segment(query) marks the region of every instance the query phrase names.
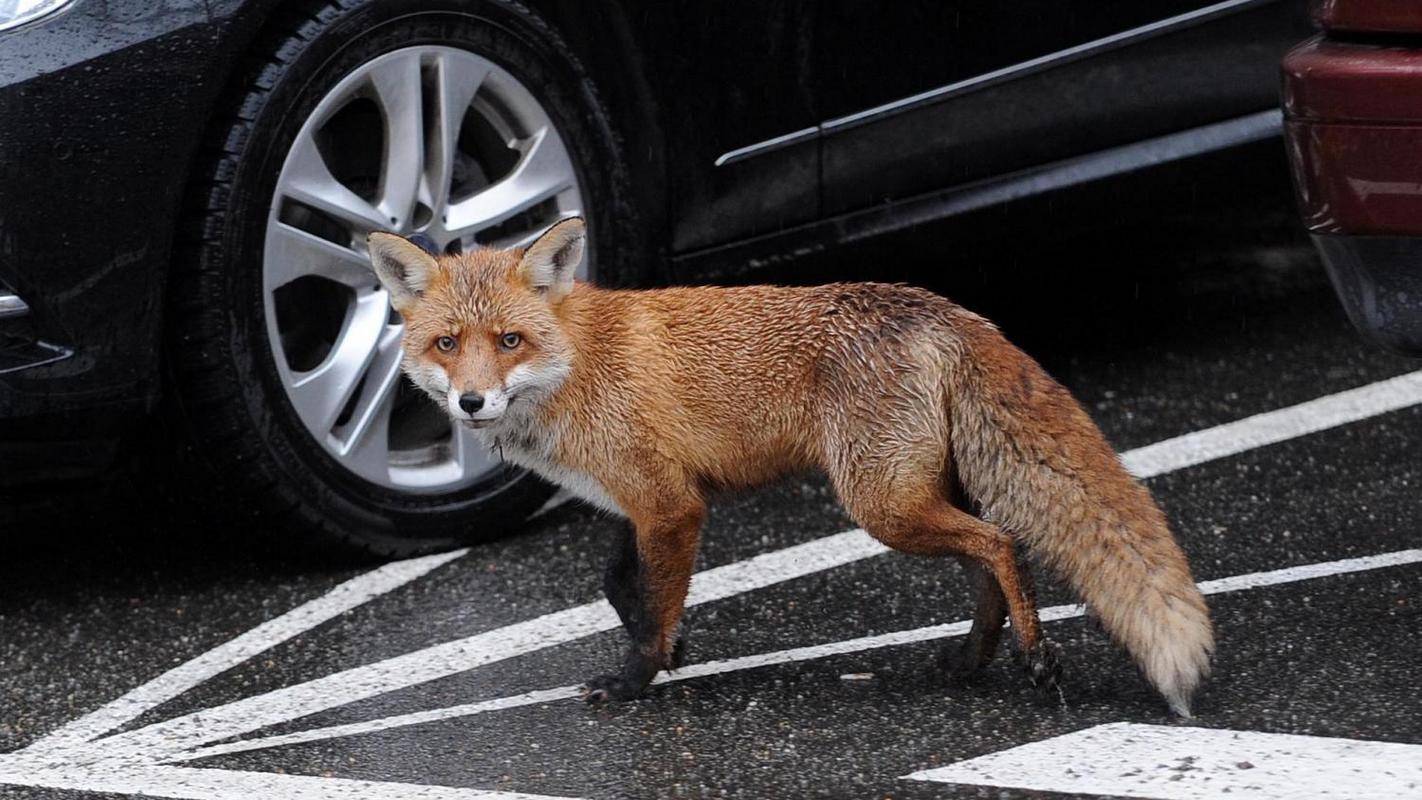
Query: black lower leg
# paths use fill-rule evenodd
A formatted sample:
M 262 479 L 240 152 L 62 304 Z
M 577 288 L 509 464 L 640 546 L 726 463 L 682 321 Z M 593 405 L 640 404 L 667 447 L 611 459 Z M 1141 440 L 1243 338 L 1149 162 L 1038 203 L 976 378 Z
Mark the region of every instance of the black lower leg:
M 657 633 L 653 614 L 647 603 L 646 581 L 633 532 L 629 529 L 618 541 L 605 574 L 604 585 L 605 594 L 618 615 L 631 640 L 621 671 L 617 674 L 601 675 L 587 681 L 584 699 L 590 702 L 633 699 L 641 693 L 659 671 L 677 666 L 684 650 L 683 639 L 679 636 L 670 659 L 656 655 Z
M 995 578 L 979 563 L 971 559 L 961 559 L 976 598 L 976 605 L 971 629 L 964 641 L 957 645 L 947 644 L 939 654 L 939 667 L 952 678 L 960 680 L 973 676 L 992 660 L 999 644 L 1007 612 L 1005 600 Z
M 644 583 L 633 530 L 629 526 L 617 539 L 605 572 L 603 588 L 606 596 L 618 615 L 624 627 L 635 641 L 639 630 L 646 626 L 645 618 Z
M 584 701 L 591 703 L 632 700 L 641 695 L 657 674 L 666 666 L 663 659 L 648 655 L 643 649 L 634 644 L 628 651 L 621 671 L 616 674 L 600 675 L 585 681 Z
M 1019 654 L 1019 660 L 1032 686 L 1045 696 L 1054 696 L 1065 703 L 1064 694 L 1061 687 L 1061 668 L 1054 646 L 1044 638 L 1034 646 Z

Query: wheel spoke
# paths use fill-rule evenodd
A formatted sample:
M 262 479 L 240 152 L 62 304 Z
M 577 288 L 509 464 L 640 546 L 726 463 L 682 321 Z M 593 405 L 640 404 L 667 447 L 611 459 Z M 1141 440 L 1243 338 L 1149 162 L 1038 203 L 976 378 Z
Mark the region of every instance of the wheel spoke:
M 539 238 L 556 222 L 568 218 L 577 216 L 582 212 L 574 210 L 563 212 L 546 221 L 542 221 L 534 228 L 489 242 L 488 247 L 498 249 L 511 249 L 526 248 Z
M 537 97 L 514 76 L 479 54 L 438 45 L 417 45 L 384 53 L 353 69 L 319 100 L 288 150 L 270 205 L 262 269 L 268 332 L 287 397 L 319 445 L 351 473 L 391 490 L 436 495 L 497 475 L 503 461 L 469 429 L 445 424 L 400 388 L 400 325 L 391 325 L 388 301 L 368 263 L 363 241 L 371 231 L 421 232 L 442 249 L 474 245 L 476 234 L 498 247 L 526 247 L 555 219 L 572 215 L 581 205 L 577 176 L 570 154 Z M 329 351 L 316 368 L 295 373 L 295 348 L 310 348 L 332 333 L 326 320 L 344 319 Z M 310 293 L 277 290 L 304 276 L 315 276 L 346 288 L 321 287 Z M 476 115 L 493 137 L 467 136 L 461 148 L 461 128 Z M 513 160 L 515 165 L 502 175 L 482 171 Z M 368 149 L 377 135 L 384 147 L 376 153 Z
M 353 471 L 371 480 L 386 482 L 390 477 L 389 429 L 394 405 L 394 392 L 389 392 L 374 409 L 368 425 L 362 430 L 360 438 L 351 443 L 351 449 L 340 451 L 344 464 Z
M 312 275 L 326 278 L 356 289 L 363 289 L 375 285 L 376 278 L 366 257 L 352 250 L 290 225 L 275 220 L 270 223 L 267 241 L 265 271 L 270 291 L 300 277 Z
M 456 237 L 467 238 L 490 226 L 495 225 L 542 202 L 571 187 L 574 180 L 566 152 L 558 138 L 549 136 L 549 129 L 545 127 L 522 142 L 523 156 L 508 176 L 470 197 L 449 206 L 445 227 Z
M 384 125 L 384 157 L 381 173 L 381 195 L 378 207 L 385 217 L 392 219 L 391 225 L 398 228 L 406 224 L 414 210 L 425 164 L 425 140 L 421 59 L 418 53 L 409 53 L 401 57 L 387 60 L 371 72 L 371 84 L 381 109 Z
M 357 297 L 356 304 L 334 347 L 323 363 L 311 371 L 297 374 L 290 386 L 290 396 L 298 413 L 312 430 L 322 436 L 329 433 L 355 388 L 377 354 L 377 347 L 387 326 L 388 302 L 385 291 L 375 291 Z
M 456 443 L 455 460 L 461 475 L 465 478 L 473 478 L 500 466 L 502 461 L 478 437 L 474 432 L 458 424 L 455 428 Z
M 402 331 L 401 326 L 388 326 L 377 344 L 375 355 L 369 368 L 363 390 L 344 432 L 344 441 L 338 451 L 356 471 L 374 476 L 389 472 L 389 423 L 395 391 L 400 375 L 400 344 Z
M 375 207 L 353 192 L 333 176 L 309 132 L 302 134 L 294 145 L 283 172 L 279 194 L 325 213 L 355 232 L 367 233 L 376 230 L 385 230 L 390 224 L 389 220 Z
M 459 136 L 464 117 L 490 67 L 486 63 L 465 57 L 457 57 L 451 52 L 441 52 L 435 62 L 433 99 L 435 103 L 434 113 L 427 139 L 425 171 L 429 206 L 438 214 L 442 213 L 448 203 Z

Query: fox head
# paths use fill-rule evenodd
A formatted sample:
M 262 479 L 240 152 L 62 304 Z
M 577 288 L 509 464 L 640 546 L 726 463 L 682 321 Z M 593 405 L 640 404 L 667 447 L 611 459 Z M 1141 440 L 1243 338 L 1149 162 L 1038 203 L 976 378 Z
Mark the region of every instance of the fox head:
M 572 347 L 560 324 L 559 307 L 574 287 L 574 273 L 585 247 L 585 224 L 580 217 L 558 221 L 525 250 L 475 250 L 468 253 L 436 257 L 409 240 L 393 234 L 371 233 L 367 242 L 372 265 L 393 306 L 405 321 L 402 367 L 407 375 L 457 421 L 476 428 L 495 426 L 513 406 L 532 407 L 560 386 L 572 367 Z

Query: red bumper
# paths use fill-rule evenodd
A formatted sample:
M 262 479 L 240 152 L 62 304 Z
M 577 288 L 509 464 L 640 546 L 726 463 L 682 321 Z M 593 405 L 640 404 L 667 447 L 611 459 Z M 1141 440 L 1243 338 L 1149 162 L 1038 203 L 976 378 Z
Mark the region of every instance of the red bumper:
M 1332 42 L 1316 37 L 1288 53 L 1283 64 L 1283 97 L 1286 139 L 1306 225 L 1317 233 L 1422 235 L 1422 48 Z
M 1422 21 L 1422 0 L 1406 0 L 1406 6 L 1393 0 L 1339 0 L 1320 4 L 1315 17 L 1330 34 L 1385 30 L 1389 36 L 1363 36 L 1363 41 L 1347 42 L 1318 37 L 1292 49 L 1283 62 L 1283 98 L 1286 141 L 1304 220 L 1315 240 L 1346 312 L 1357 327 L 1375 341 L 1400 352 L 1422 356 L 1422 37 L 1415 29 Z

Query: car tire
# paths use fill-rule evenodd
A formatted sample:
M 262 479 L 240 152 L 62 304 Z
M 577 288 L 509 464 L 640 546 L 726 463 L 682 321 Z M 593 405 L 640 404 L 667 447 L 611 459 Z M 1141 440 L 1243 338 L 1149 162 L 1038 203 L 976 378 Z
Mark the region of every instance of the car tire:
M 600 282 L 636 283 L 645 264 L 646 239 L 629 204 L 628 172 L 609 116 L 588 76 L 553 29 L 527 8 L 506 0 L 372 0 L 288 5 L 259 37 L 226 93 L 188 193 L 188 213 L 168 295 L 166 351 L 173 403 L 189 453 L 207 465 L 224 501 L 234 512 L 252 512 L 287 541 L 334 555 L 406 556 L 492 539 L 510 532 L 549 498 L 553 489 L 533 476 L 507 466 L 479 467 L 455 427 L 441 440 L 448 420 L 398 374 L 398 316 L 381 317 L 374 273 L 364 286 L 347 253 L 334 258 L 346 270 L 338 282 L 307 274 L 281 284 L 272 264 L 294 264 L 298 273 L 320 259 L 274 258 L 273 241 L 306 235 L 360 254 L 367 228 L 326 211 L 287 184 L 314 147 L 330 175 L 378 212 L 391 209 L 398 176 L 391 144 L 411 140 L 397 134 L 406 117 L 424 120 L 419 174 L 439 176 L 433 161 L 450 165 L 444 189 L 418 194 L 441 181 L 424 179 L 408 214 L 389 212 L 390 228 L 409 233 L 454 215 L 456 187 L 474 194 L 500 184 L 495 162 L 525 163 L 560 139 L 590 233 L 589 262 Z M 358 321 L 380 332 L 372 355 L 353 357 L 365 372 L 353 386 L 344 372 L 325 410 L 308 403 L 307 379 L 346 351 Z M 438 244 L 453 251 L 486 240 L 514 244 L 541 215 L 568 215 L 567 189 L 485 229 Z M 338 431 L 377 418 L 388 409 L 383 428 L 372 434 L 369 422 L 355 451 L 374 453 L 384 436 L 388 468 L 382 473 L 376 456 L 343 457 Z M 454 113 L 464 95 L 444 87 L 489 68 L 464 110 Z M 374 152 L 380 165 L 375 187 L 363 158 Z M 418 93 L 421 104 L 413 116 L 397 109 Z M 464 120 L 455 136 L 443 120 Z M 444 205 L 428 198 L 443 191 Z

